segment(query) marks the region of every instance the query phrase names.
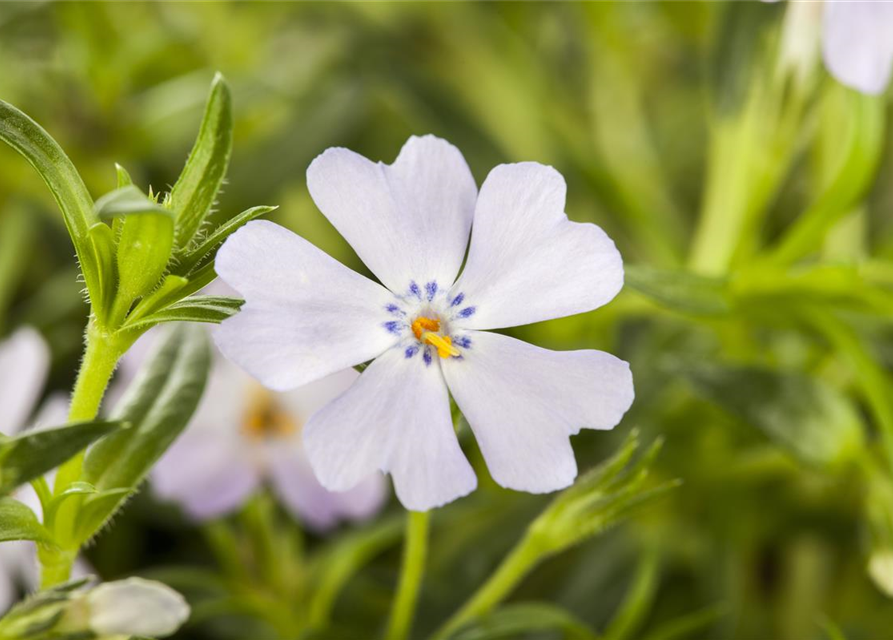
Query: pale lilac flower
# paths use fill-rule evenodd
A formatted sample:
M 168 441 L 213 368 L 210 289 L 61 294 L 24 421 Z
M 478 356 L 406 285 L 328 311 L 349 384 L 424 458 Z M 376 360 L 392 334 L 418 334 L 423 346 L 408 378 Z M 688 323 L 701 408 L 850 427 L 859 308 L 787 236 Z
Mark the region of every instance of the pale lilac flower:
M 0 343 L 0 432 L 10 436 L 21 432 L 34 411 L 36 403 L 42 391 L 49 366 L 49 350 L 39 333 L 30 328 L 22 328 Z M 18 589 L 21 585 L 30 590 L 37 587 L 38 580 L 35 549 L 33 543 L 22 541 L 0 543 L 0 613 L 4 612 L 16 601 Z M 29 485 L 16 491 L 14 497 L 39 510 L 39 501 Z
M 287 393 L 272 393 L 223 357 L 217 357 L 204 396 L 188 428 L 163 457 L 152 471 L 153 489 L 159 497 L 179 503 L 190 516 L 201 521 L 221 516 L 239 507 L 267 481 L 277 496 L 295 517 L 315 531 L 325 531 L 343 520 L 363 520 L 379 512 L 387 496 L 385 482 L 375 474 L 347 493 L 332 493 L 323 488 L 313 474 L 303 449 L 300 431 L 315 410 L 347 389 L 359 374 L 349 369 Z
M 817 2 L 791 0 L 794 4 L 789 7 L 790 15 L 786 29 L 796 36 L 797 44 L 794 51 L 787 51 L 784 55 L 808 55 L 812 48 L 809 42 L 820 35 L 813 25 L 815 12 L 820 11 L 822 56 L 829 72 L 841 83 L 857 91 L 871 95 L 883 93 L 890 81 L 890 73 L 893 66 L 893 3 L 882 0 L 827 0 L 821 5 Z M 770 3 L 776 0 L 763 0 Z
M 316 413 L 304 429 L 305 446 L 317 477 L 329 490 L 349 490 L 374 471 L 390 472 L 399 498 L 408 509 L 424 510 L 447 503 L 474 490 L 477 479 L 458 442 L 451 417 L 448 389 L 470 424 L 494 479 L 504 487 L 538 493 L 571 485 L 578 471 L 569 437 L 583 428 L 609 429 L 617 424 L 634 399 L 629 365 L 609 354 L 593 350 L 552 352 L 488 330 L 517 326 L 592 310 L 612 300 L 623 284 L 622 260 L 612 241 L 595 225 L 570 222 L 564 212 L 566 183 L 555 169 L 532 162 L 495 167 L 479 190 L 461 153 L 446 141 L 430 136 L 410 138 L 392 165 L 372 162 L 344 148 L 328 149 L 308 169 L 308 187 L 315 202 L 384 286 L 353 272 L 292 232 L 267 221 L 251 222 L 227 240 L 216 260 L 217 273 L 247 300 L 242 312 L 221 324 L 214 337 L 224 354 L 272 389 L 284 390 L 302 386 L 346 367 L 373 360 L 351 388 Z M 473 223 L 474 227 L 464 271 L 458 279 Z

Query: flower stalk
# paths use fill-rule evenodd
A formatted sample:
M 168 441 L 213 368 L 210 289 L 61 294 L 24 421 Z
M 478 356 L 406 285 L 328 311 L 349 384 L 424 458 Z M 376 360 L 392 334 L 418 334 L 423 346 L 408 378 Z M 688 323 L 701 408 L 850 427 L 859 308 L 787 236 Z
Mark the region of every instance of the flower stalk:
M 397 593 L 395 599 L 386 635 L 386 640 L 404 640 L 409 637 L 426 563 L 430 518 L 430 512 L 407 511 L 407 516 L 402 569 Z

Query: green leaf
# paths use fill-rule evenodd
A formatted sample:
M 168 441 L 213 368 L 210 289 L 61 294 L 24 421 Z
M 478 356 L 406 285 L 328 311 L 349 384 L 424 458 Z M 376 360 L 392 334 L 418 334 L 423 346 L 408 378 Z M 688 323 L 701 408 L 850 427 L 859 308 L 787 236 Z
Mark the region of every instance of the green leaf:
M 0 542 L 19 540 L 30 540 L 42 542 L 48 542 L 52 540 L 50 534 L 42 525 L 33 511 L 21 502 L 12 498 L 6 497 L 0 499 Z
M 681 313 L 710 316 L 728 314 L 732 307 L 725 280 L 697 275 L 693 273 L 679 270 L 660 269 L 639 265 L 628 265 L 624 267 L 626 285 L 664 307 Z
M 512 639 L 521 637 L 533 632 L 560 631 L 567 640 L 597 640 L 598 636 L 581 621 L 564 609 L 549 603 L 530 602 L 508 605 L 489 615 L 482 617 L 450 635 L 450 640 L 494 640 L 506 638 Z
M 233 120 L 230 90 L 223 76 L 218 73 L 214 78 L 198 136 L 182 173 L 171 191 L 169 205 L 176 214 L 176 246 L 185 249 L 209 213 L 226 174 L 231 152 Z
M 95 258 L 87 239 L 89 229 L 96 221 L 92 199 L 81 177 L 71 161 L 59 145 L 44 129 L 25 114 L 10 104 L 0 100 L 0 138 L 25 157 L 38 173 L 49 188 L 61 210 L 66 227 L 72 239 L 76 253 L 83 270 L 86 284 L 94 302 L 99 301 L 99 286 L 95 279 L 98 270 L 94 263 Z
M 98 295 L 92 299 L 94 310 L 102 320 L 106 320 L 110 311 L 110 304 L 114 300 L 117 278 L 117 272 L 115 260 L 115 239 L 113 230 L 103 222 L 98 222 L 89 229 L 89 238 L 95 257 L 95 263 L 88 265 L 82 265 L 83 270 L 96 268 L 96 273 L 91 277 L 98 285 Z
M 118 189 L 128 186 L 133 185 L 132 179 L 130 175 L 122 165 L 115 163 L 116 172 L 117 180 L 117 185 Z
M 7 494 L 18 486 L 35 478 L 58 466 L 99 438 L 121 428 L 124 423 L 104 421 L 90 421 L 77 423 L 55 428 L 27 431 L 15 437 L 3 440 L 0 444 L 0 495 Z
M 176 302 L 187 295 L 182 292 L 189 285 L 189 280 L 181 276 L 170 274 L 165 277 L 161 285 L 150 294 L 141 300 L 128 316 L 128 322 L 133 322 L 146 315 Z
M 112 435 L 93 446 L 85 457 L 83 480 L 94 485 L 102 494 L 86 498 L 78 516 L 77 535 L 82 542 L 90 538 L 120 506 L 128 493 L 136 489 L 148 471 L 185 427 L 203 393 L 211 358 L 206 332 L 200 327 L 180 325 L 165 334 L 114 412 L 114 416 L 132 424 L 132 428 Z M 118 495 L 108 494 L 114 491 L 122 491 Z
M 794 372 L 786 372 L 750 367 L 724 367 L 705 365 L 680 369 L 704 398 L 719 405 L 738 418 L 764 432 L 769 438 L 804 462 L 811 464 L 835 466 L 858 455 L 863 444 L 863 426 L 858 413 L 849 399 L 835 388 L 816 378 Z
M 147 328 L 164 322 L 196 322 L 217 324 L 237 313 L 245 301 L 234 298 L 214 296 L 195 296 L 180 301 L 126 325 L 125 328 L 132 329 Z
M 884 150 L 886 101 L 880 96 L 868 96 L 836 84 L 829 89 L 824 105 L 836 138 L 842 131 L 842 139 L 826 154 L 833 155 L 836 165 L 826 187 L 809 209 L 798 218 L 772 252 L 770 259 L 775 262 L 787 264 L 805 256 L 821 245 L 821 241 L 834 223 L 847 214 L 872 185 Z
M 97 212 L 102 220 L 124 216 L 116 251 L 118 281 L 113 322 L 121 321 L 134 300 L 151 292 L 162 276 L 170 259 L 174 234 L 174 217 L 169 210 L 156 204 L 133 185 L 127 185 L 107 194 L 95 203 Z
M 178 273 L 187 274 L 210 254 L 233 233 L 250 221 L 277 209 L 277 206 L 255 206 L 231 218 L 219 226 L 210 234 L 194 249 L 188 252 L 184 257 L 177 270 Z

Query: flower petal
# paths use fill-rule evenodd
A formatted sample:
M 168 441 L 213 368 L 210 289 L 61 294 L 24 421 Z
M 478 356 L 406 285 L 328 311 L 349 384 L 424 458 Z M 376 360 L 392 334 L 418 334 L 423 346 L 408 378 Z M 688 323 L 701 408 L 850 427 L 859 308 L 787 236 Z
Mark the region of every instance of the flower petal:
M 220 428 L 215 435 L 202 428 L 189 428 L 173 445 L 152 470 L 152 484 L 154 492 L 159 498 L 179 503 L 190 517 L 199 522 L 219 517 L 237 508 L 256 490 L 260 483 L 260 473 L 240 439 L 228 433 L 231 429 Z
M 893 39 L 890 34 L 893 29 L 893 4 L 885 2 L 825 2 L 823 52 L 825 64 L 831 74 L 843 84 L 866 94 L 879 94 L 884 91 L 889 81 L 893 64 Z
M 290 446 L 279 443 L 268 449 L 269 472 L 272 486 L 277 495 L 296 518 L 314 531 L 323 532 L 332 528 L 342 520 L 364 520 L 375 514 L 383 505 L 387 496 L 386 484 L 382 475 L 376 472 L 348 491 L 342 492 L 331 492 L 324 488 L 316 478 L 300 444 L 300 439 L 296 439 L 295 446 Z
M 332 491 L 344 491 L 355 487 L 377 470 L 391 473 L 398 499 L 407 509 L 422 511 L 445 504 L 472 491 L 476 485 L 476 477 L 460 447 L 452 425 L 447 390 L 437 364 L 426 365 L 420 353 L 407 358 L 402 346 L 391 349 L 370 364 L 350 389 L 314 415 L 304 429 L 304 445 L 311 464 L 322 485 Z
M 388 315 L 384 310 L 393 297 L 385 288 L 348 269 L 303 239 L 282 227 L 266 221 L 253 221 L 229 237 L 216 255 L 216 269 L 221 278 L 245 297 L 246 302 L 241 312 L 223 322 L 214 332 L 215 342 L 225 355 L 267 386 L 277 390 L 291 389 L 373 358 L 385 351 L 400 338 L 382 327 Z
M 627 363 L 607 353 L 592 350 L 561 352 L 546 350 L 506 336 L 483 332 L 471 332 L 471 348 L 464 350 L 462 359 L 443 360 L 443 371 L 452 394 L 472 428 L 494 480 L 504 487 L 536 493 L 549 492 L 571 485 L 578 471 L 568 436 L 578 433 L 581 428 L 610 429 L 618 423 L 633 401 L 632 377 Z
M 402 293 L 415 278 L 420 286 L 433 281 L 447 288 L 454 281 L 464 257 L 477 194 L 476 183 L 462 155 L 452 144 L 429 135 L 409 138 L 392 166 L 372 162 L 360 155 L 343 148 L 330 148 L 313 161 L 307 171 L 308 188 L 313 199 L 321 211 L 346 239 L 371 271 L 395 293 Z
M 608 302 L 619 292 L 623 282 L 622 259 L 610 238 L 596 225 L 570 222 L 564 212 L 566 188 L 563 177 L 551 167 L 529 162 L 499 166 L 493 169 L 482 186 L 476 207 L 472 237 L 467 264 L 453 290 L 453 297 L 461 294 L 472 311 L 462 323 L 465 328 L 488 329 L 517 326 L 592 310 Z
M 49 366 L 50 355 L 47 345 L 38 332 L 30 328 L 26 327 L 18 330 L 7 339 L 0 344 L 0 432 L 11 435 L 21 430 L 34 409 L 37 400 L 41 394 Z

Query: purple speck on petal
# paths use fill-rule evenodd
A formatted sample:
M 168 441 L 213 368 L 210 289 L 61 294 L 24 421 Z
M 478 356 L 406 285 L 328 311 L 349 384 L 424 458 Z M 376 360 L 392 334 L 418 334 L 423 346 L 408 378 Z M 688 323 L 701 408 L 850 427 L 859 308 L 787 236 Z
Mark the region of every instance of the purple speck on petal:
M 401 325 L 401 323 L 396 321 L 388 321 L 383 324 L 386 330 L 390 332 L 395 334 L 399 334 Z
M 431 281 L 433 282 L 428 282 L 425 286 L 427 298 L 428 302 L 432 301 L 437 292 L 438 288 L 436 281 Z
M 452 301 L 450 305 L 454 307 L 459 305 L 463 302 L 465 298 L 464 293 L 459 293 Z
M 426 365 L 426 366 L 430 366 L 432 363 L 432 358 L 431 353 L 429 348 L 424 349 L 423 357 L 424 361 Z
M 466 336 L 462 336 L 454 338 L 454 344 L 461 348 L 467 349 L 471 348 L 472 342 L 470 338 Z
M 405 313 L 400 307 L 395 304 L 391 303 L 386 306 L 386 311 L 392 314 L 400 315 L 401 316 L 405 315 Z
M 476 311 L 476 307 L 472 306 L 471 307 L 467 307 L 461 310 L 458 315 L 462 318 L 467 318 L 473 315 Z
M 418 285 L 414 280 L 410 284 L 409 291 L 410 293 L 420 299 L 421 297 L 421 291 Z
M 412 357 L 417 353 L 419 349 L 418 345 L 412 345 L 408 347 L 407 347 L 405 351 L 405 356 L 407 359 Z

